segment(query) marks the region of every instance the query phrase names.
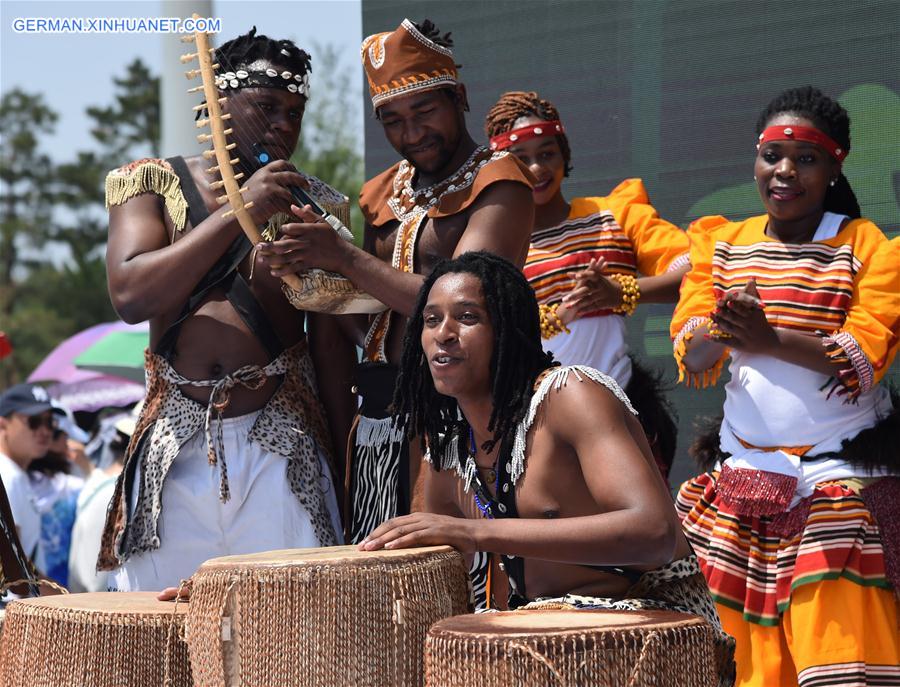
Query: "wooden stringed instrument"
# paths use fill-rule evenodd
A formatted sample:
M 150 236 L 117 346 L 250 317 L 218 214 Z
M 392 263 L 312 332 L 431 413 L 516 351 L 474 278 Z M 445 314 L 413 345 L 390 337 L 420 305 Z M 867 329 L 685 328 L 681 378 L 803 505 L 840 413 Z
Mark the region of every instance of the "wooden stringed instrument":
M 181 63 L 197 60 L 199 67 L 184 72 L 188 79 L 201 78 L 202 84 L 188 90 L 189 94 L 202 92 L 205 101 L 192 108 L 196 112 L 206 111 L 206 116 L 197 122 L 197 128 L 209 127 L 210 132 L 197 135 L 198 143 L 211 143 L 213 149 L 203 151 L 204 158 L 211 160 L 215 157 L 215 165 L 206 170 L 210 174 L 219 176 L 218 180 L 211 182 L 210 188 L 225 191 L 217 199 L 220 204 L 229 203 L 230 209 L 223 217 L 234 216 L 253 245 L 265 239 L 248 211 L 253 205 L 252 201 L 245 202 L 241 193 L 247 190 L 239 184 L 244 174 L 233 169 L 240 159 L 231 155 L 237 144 L 228 141 L 228 136 L 234 132 L 226 123 L 232 116 L 221 110 L 228 97 L 220 95 L 216 85 L 216 70 L 220 66 L 213 63 L 214 48 L 210 47 L 209 34 L 199 31 L 181 38 L 182 42 L 195 42 L 197 52 L 181 55 Z M 311 269 L 302 273 L 283 276 L 285 297 L 298 309 L 335 314 L 376 313 L 387 309 L 378 300 L 356 288 L 352 282 L 339 274 L 318 269 Z M 352 235 L 340 221 L 324 212 L 328 221 L 344 240 L 352 240 Z M 314 210 L 322 210 L 313 202 Z M 194 19 L 201 18 L 195 14 Z

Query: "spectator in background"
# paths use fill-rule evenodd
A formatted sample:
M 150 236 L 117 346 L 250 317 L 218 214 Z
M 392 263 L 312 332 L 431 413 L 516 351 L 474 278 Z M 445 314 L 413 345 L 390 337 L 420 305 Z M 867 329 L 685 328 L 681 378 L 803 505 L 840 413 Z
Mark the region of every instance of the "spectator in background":
M 70 554 L 68 564 L 68 586 L 71 592 L 86 592 L 107 591 L 107 571 L 96 571 L 96 563 L 100 548 L 100 542 L 107 509 L 113 495 L 116 481 L 123 468 L 125 452 L 135 427 L 135 423 L 140 411 L 140 403 L 130 415 L 122 416 L 115 424 L 115 433 L 107 444 L 108 451 L 113 457 L 112 463 L 102 469 L 95 469 L 87 479 L 78 497 L 74 526 L 72 530 Z
M 60 412 L 59 425 L 53 432 L 53 437 L 48 451 L 44 456 L 32 462 L 28 469 L 28 474 L 41 520 L 40 547 L 43 557 L 45 575 L 64 586 L 68 585 L 68 562 L 71 536 L 76 514 L 76 501 L 85 483 L 84 478 L 78 475 L 93 471 L 93 466 L 84 456 L 84 445 L 81 440 L 87 439 L 87 434 L 75 424 L 66 409 L 54 403 L 54 407 Z
M 40 570 L 44 566 L 40 549 L 41 519 L 27 470 L 32 462 L 46 454 L 50 447 L 57 421 L 56 416 L 60 411 L 52 406 L 46 390 L 39 386 L 30 384 L 20 384 L 7 389 L 0 397 L 0 476 L 6 489 L 12 513 L 24 551 Z

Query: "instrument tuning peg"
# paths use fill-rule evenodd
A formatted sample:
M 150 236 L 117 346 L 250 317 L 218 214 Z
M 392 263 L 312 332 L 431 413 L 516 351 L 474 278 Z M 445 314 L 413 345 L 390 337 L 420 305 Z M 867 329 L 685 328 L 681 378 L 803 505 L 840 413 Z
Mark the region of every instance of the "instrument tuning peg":
M 230 113 L 227 113 L 220 115 L 220 119 L 223 120 L 228 120 L 232 118 L 232 114 Z
M 237 146 L 237 144 L 236 143 L 232 143 L 225 146 L 226 151 L 227 150 L 232 150 L 236 148 Z
M 193 69 L 184 72 L 187 79 L 190 80 L 197 77 L 201 74 L 201 69 Z
M 220 171 L 219 164 L 214 166 L 207 169 L 207 173 L 216 173 Z M 238 164 L 239 160 L 238 158 L 233 158 L 228 161 L 231 166 Z
M 227 136 L 233 133 L 233 129 L 232 128 L 228 128 L 223 131 L 223 134 Z
M 212 190 L 216 190 L 221 188 L 223 187 L 225 183 L 223 180 L 218 180 L 220 181 L 216 181 L 209 184 L 209 188 Z
M 203 128 L 209 125 L 211 121 L 207 118 L 199 120 L 196 123 L 196 127 L 199 128 Z
M 201 134 L 196 137 L 197 138 L 197 142 L 201 144 L 204 143 L 208 142 L 212 140 L 213 136 L 212 134 Z
M 200 104 L 192 107 L 192 111 L 196 111 L 195 112 L 203 110 L 207 108 L 207 106 L 204 102 Z
M 192 33 L 191 35 L 182 36 L 180 39 L 181 42 L 186 43 L 194 42 L 195 41 L 195 37 Z
M 219 63 L 215 63 L 211 65 L 211 68 L 214 69 L 214 70 L 219 68 L 220 66 L 220 64 Z
M 226 102 L 227 102 L 227 97 L 220 97 L 222 98 L 218 98 L 218 102 L 221 106 L 222 105 Z
M 201 85 L 188 89 L 187 93 L 196 93 L 202 91 L 204 87 Z
M 220 205 L 224 205 L 228 202 L 228 198 L 227 195 L 217 196 L 216 200 Z
M 181 55 L 180 60 L 182 64 L 192 61 L 198 57 L 198 53 L 190 53 Z
M 216 156 L 215 155 L 215 151 L 213 150 L 205 150 L 201 152 L 203 156 L 206 160 L 211 159 Z

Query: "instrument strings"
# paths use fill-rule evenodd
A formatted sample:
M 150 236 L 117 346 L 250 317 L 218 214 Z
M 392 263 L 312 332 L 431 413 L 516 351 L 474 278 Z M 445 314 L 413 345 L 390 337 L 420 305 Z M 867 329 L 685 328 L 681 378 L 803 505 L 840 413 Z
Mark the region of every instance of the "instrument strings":
M 250 109 L 246 117 L 242 117 L 241 125 L 255 138 L 257 142 L 262 143 L 268 126 L 268 118 L 260 105 L 248 97 L 247 102 Z M 250 160 L 241 159 L 240 163 L 248 176 L 240 180 L 242 189 L 249 179 L 251 174 L 263 166 L 254 158 Z M 223 55 L 220 59 L 218 71 L 220 73 L 235 71 L 234 66 Z M 237 126 L 232 113 L 232 118 L 228 120 L 232 127 Z M 274 202 L 266 199 L 266 203 L 274 208 Z M 226 97 L 231 98 L 232 94 L 228 90 Z M 244 152 L 234 149 L 242 156 Z

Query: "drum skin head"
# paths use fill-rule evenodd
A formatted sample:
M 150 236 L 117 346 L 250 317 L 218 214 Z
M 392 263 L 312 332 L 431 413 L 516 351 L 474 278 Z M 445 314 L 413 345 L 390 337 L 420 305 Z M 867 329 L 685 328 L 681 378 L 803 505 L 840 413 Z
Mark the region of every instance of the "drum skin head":
M 181 615 L 187 612 L 187 605 L 157 600 L 157 592 L 131 592 L 127 593 L 89 592 L 91 593 L 65 594 L 27 599 L 16 601 L 23 606 L 46 609 L 64 609 L 100 614 L 143 615 L 176 614 Z
M 329 562 L 347 564 L 373 562 L 388 560 L 401 560 L 425 557 L 433 553 L 441 553 L 454 551 L 450 546 L 421 547 L 393 550 L 360 551 L 356 545 L 276 550 L 251 554 L 227 556 L 210 559 L 201 565 L 200 571 L 220 568 L 301 567 L 307 565 L 319 566 Z
M 706 623 L 696 616 L 670 611 L 621 611 L 599 610 L 519 610 L 516 611 L 457 616 L 440 621 L 431 629 L 431 634 L 465 634 L 480 635 L 529 636 L 549 634 L 559 635 L 569 632 L 581 634 L 594 630 L 598 632 L 611 631 L 624 631 L 650 627 L 659 629 Z

